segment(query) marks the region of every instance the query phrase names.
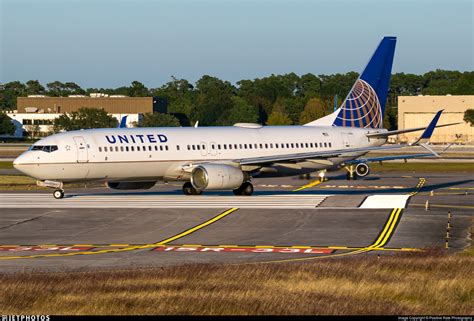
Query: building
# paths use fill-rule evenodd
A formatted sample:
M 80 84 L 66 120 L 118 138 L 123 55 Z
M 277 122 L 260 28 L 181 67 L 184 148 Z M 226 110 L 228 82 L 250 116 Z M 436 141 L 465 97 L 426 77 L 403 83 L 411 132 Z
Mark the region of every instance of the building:
M 119 95 L 109 95 L 98 93 L 94 93 L 89 96 L 79 95 L 74 95 L 67 97 L 51 97 L 40 95 L 33 95 L 26 97 L 17 97 L 17 111 L 6 113 L 12 120 L 16 127 L 15 137 L 21 137 L 26 133 L 33 133 L 33 136 L 45 136 L 51 133 L 54 120 L 62 114 L 76 111 L 83 107 L 90 108 L 101 108 L 120 121 L 123 116 L 127 116 L 127 127 L 131 127 L 135 124 L 139 122 L 143 114 L 155 112 L 166 112 L 166 100 L 155 97 L 130 97 Z
M 443 124 L 461 122 L 461 124 L 436 129 L 430 141 L 433 143 L 449 143 L 470 144 L 474 143 L 474 128 L 463 120 L 465 111 L 469 109 L 474 109 L 474 95 L 464 95 L 454 96 L 450 95 L 442 96 L 418 95 L 420 96 L 398 96 L 398 129 L 402 130 L 407 128 L 424 127 L 430 122 L 438 110 L 445 109 L 438 124 Z M 413 142 L 418 138 L 421 132 L 414 132 L 400 135 L 399 140 L 403 142 Z

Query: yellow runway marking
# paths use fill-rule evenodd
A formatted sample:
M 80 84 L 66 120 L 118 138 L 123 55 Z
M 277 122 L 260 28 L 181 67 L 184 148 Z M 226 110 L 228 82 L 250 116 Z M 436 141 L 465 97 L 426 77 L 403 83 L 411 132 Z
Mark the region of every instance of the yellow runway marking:
M 384 227 L 374 243 L 366 247 L 360 248 L 359 249 L 351 248 L 352 251 L 337 254 L 333 254 L 325 256 L 315 256 L 303 258 L 286 259 L 261 262 L 252 262 L 247 264 L 264 263 L 277 263 L 290 262 L 303 261 L 335 257 L 339 257 L 343 256 L 359 254 L 368 252 L 376 250 L 383 250 L 383 247 L 387 242 L 393 232 L 396 225 L 398 221 L 402 208 L 394 208 L 390 214 L 389 218 L 384 226 Z
M 328 180 L 328 179 L 325 178 L 323 181 L 318 180 L 320 179 L 314 181 L 310 183 L 293 190 L 293 192 L 297 192 L 308 188 L 314 187 L 321 184 L 322 183 Z
M 158 246 L 163 245 L 174 240 L 181 238 L 190 234 L 209 225 L 238 210 L 238 208 L 232 208 L 196 226 L 174 236 L 168 238 L 156 243 L 151 244 L 139 245 L 121 248 L 113 249 L 108 249 L 96 251 L 89 251 L 75 252 L 56 254 L 43 254 L 23 256 L 0 256 L 0 260 L 20 259 L 33 258 L 39 258 L 52 257 L 63 256 L 90 255 L 129 251 L 142 249 L 151 248 Z

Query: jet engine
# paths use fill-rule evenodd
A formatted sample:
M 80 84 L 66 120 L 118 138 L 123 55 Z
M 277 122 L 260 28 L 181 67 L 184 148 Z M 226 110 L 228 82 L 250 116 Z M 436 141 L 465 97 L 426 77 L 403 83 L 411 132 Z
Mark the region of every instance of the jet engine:
M 203 190 L 236 189 L 241 186 L 244 181 L 245 176 L 241 169 L 229 165 L 217 164 L 205 164 L 203 165 L 199 165 L 192 170 L 191 177 L 191 182 L 194 188 L 198 190 Z
M 370 170 L 369 166 L 365 163 L 358 163 L 355 168 L 355 172 L 359 177 L 363 177 L 367 176 L 370 172 Z
M 131 190 L 148 189 L 152 188 L 156 183 L 155 181 L 148 181 L 143 182 L 107 182 L 107 186 L 112 189 L 121 190 Z

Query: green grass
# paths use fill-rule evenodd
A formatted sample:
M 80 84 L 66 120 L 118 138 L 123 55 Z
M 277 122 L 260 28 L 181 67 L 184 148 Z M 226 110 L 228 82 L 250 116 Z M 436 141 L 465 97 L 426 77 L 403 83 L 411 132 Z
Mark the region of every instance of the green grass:
M 9 162 L 0 162 L 0 169 L 13 169 L 13 162 L 7 161 Z
M 377 163 L 370 164 L 371 169 L 375 171 L 410 171 L 433 172 L 474 172 L 474 163 L 416 163 L 412 162 L 404 163 L 390 163 L 386 162 L 381 165 Z

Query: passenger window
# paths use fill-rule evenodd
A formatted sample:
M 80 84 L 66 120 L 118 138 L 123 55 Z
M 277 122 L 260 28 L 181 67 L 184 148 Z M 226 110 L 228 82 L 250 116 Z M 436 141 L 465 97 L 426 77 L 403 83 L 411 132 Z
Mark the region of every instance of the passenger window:
M 273 148 L 273 144 L 271 142 L 270 144 L 270 148 Z
M 232 149 L 232 144 L 229 144 L 229 149 Z
M 242 144 L 239 144 L 239 148 L 242 149 L 243 149 Z
M 215 149 L 215 145 L 213 143 L 211 146 L 212 149 Z
M 167 152 L 168 150 L 168 146 L 166 144 L 165 149 Z
M 258 145 L 256 144 L 254 144 L 254 149 L 257 149 L 258 147 Z
M 266 142 L 265 147 L 265 149 L 268 149 L 268 144 Z
M 156 151 L 158 151 L 158 146 L 156 144 L 154 147 L 155 152 Z
M 106 147 L 104 147 L 104 151 L 107 152 L 108 150 L 108 148 Z
M 310 148 L 313 148 L 313 143 L 310 143 Z
M 102 152 L 102 147 L 98 147 L 99 152 Z
M 249 146 L 249 149 L 252 149 L 252 144 L 247 145 Z
M 289 143 L 286 143 L 286 148 L 289 148 L 290 147 Z
M 192 145 L 192 150 L 195 150 L 195 145 Z
M 297 149 L 298 147 L 299 149 L 299 144 L 297 143 L 295 143 Z
M 163 146 L 160 145 L 159 147 L 160 151 L 163 151 Z
M 223 148 L 226 150 L 227 149 L 227 145 L 225 144 L 223 144 Z
M 260 145 L 260 149 L 264 148 L 263 147 L 263 144 L 258 144 Z
M 238 145 L 236 144 L 234 144 L 234 149 L 238 149 Z
M 220 150 L 221 149 L 221 145 L 219 143 L 218 145 L 218 149 Z
M 200 150 L 200 145 L 197 145 L 197 150 Z
M 134 146 L 131 146 L 130 148 L 133 153 L 134 150 Z
M 140 151 L 140 146 L 137 146 L 137 151 Z
M 329 144 L 328 142 L 328 146 L 331 147 L 332 147 L 330 142 Z
M 180 146 L 178 145 L 176 145 L 176 149 L 179 151 L 180 150 Z
M 244 149 L 247 149 L 247 144 L 244 144 Z
M 319 142 L 319 147 L 323 147 L 321 142 L 320 144 Z
M 325 141 L 324 146 L 325 147 L 327 147 L 327 143 Z
M 294 148 L 294 143 L 291 143 L 291 148 Z
M 275 143 L 275 148 L 279 148 L 279 147 L 278 143 Z
M 187 149 L 190 150 L 190 145 L 187 145 Z
M 129 147 L 127 145 L 125 148 L 126 152 L 129 152 Z

